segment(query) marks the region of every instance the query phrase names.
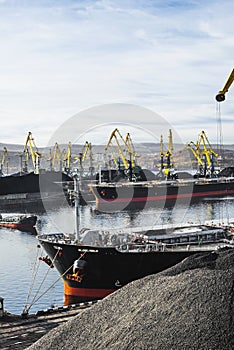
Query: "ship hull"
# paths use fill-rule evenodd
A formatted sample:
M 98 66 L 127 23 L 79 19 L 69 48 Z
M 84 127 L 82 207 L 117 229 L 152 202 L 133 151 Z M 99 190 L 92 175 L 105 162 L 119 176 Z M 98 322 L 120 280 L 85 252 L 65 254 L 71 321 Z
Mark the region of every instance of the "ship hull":
M 4 222 L 0 222 L 0 227 L 3 227 L 15 229 L 20 229 L 20 230 L 33 228 L 35 225 L 36 224 L 32 224 L 28 223 L 30 224 L 13 223 Z
M 3 209 L 32 210 L 32 211 L 44 209 L 43 203 L 51 203 L 56 205 L 56 202 L 62 202 L 57 199 L 66 198 L 69 202 L 69 189 L 73 189 L 73 179 L 64 173 L 53 171 L 44 171 L 39 174 L 35 174 L 34 172 L 22 174 L 17 174 L 0 177 L 0 208 Z
M 28 230 L 32 228 L 36 225 L 37 220 L 37 216 L 34 215 L 30 216 L 24 216 L 22 215 L 18 217 L 17 216 L 13 217 L 9 217 L 1 218 L 0 221 L 0 227 L 4 227 L 22 230 Z
M 64 173 L 52 171 L 46 171 L 39 174 L 36 174 L 33 172 L 21 174 L 16 174 L 5 176 L 0 177 L 0 195 L 16 194 L 25 193 L 37 193 L 41 191 L 46 192 L 58 192 L 58 183 L 63 183 L 63 184 L 74 180 Z
M 90 188 L 95 197 L 96 203 L 96 209 L 102 211 L 114 211 L 123 210 L 142 209 L 148 206 L 172 207 L 179 203 L 185 203 L 189 204 L 206 198 L 217 198 L 230 196 L 234 196 L 234 178 L 228 178 L 226 179 L 212 179 L 199 181 L 161 182 L 162 183 L 153 181 L 137 183 L 119 183 L 90 185 Z
M 142 252 L 128 252 L 124 253 L 110 247 L 98 247 L 70 245 L 58 243 L 53 243 L 39 238 L 41 244 L 53 262 L 60 275 L 63 276 L 65 301 L 67 304 L 75 302 L 94 300 L 102 298 L 115 291 L 130 282 L 137 279 L 142 278 L 148 275 L 157 273 L 170 267 L 180 262 L 187 257 L 197 253 L 196 251 L 183 250 L 179 251 L 166 251 Z M 73 277 L 72 267 L 75 260 L 80 259 L 85 261 L 85 268 L 81 276 Z

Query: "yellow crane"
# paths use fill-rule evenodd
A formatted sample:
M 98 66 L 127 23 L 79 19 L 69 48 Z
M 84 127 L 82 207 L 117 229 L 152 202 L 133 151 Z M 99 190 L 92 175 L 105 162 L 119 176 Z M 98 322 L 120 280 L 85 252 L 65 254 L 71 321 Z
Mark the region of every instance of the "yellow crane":
M 169 169 L 173 167 L 172 160 L 173 144 L 172 134 L 172 130 L 170 129 L 169 128 L 168 144 L 168 148 L 166 153 L 165 156 L 167 159 L 167 168 Z
M 201 157 L 201 153 L 198 142 L 194 143 L 192 140 L 191 142 L 187 143 L 186 147 L 190 150 L 198 162 L 199 165 L 203 167 L 204 166 L 204 162 Z
M 3 150 L 3 152 L 0 165 L 1 166 L 0 169 L 0 177 L 3 173 L 3 169 L 6 164 L 7 173 L 8 175 L 8 151 L 6 147 L 4 147 Z
M 92 145 L 90 142 L 86 141 L 83 147 L 81 152 L 80 152 L 78 156 L 73 157 L 74 161 L 75 159 L 74 163 L 75 163 L 79 162 L 81 174 L 82 172 L 83 174 L 85 166 L 85 162 L 88 156 L 88 152 L 89 154 L 89 171 L 92 173 L 94 169 L 93 166 L 93 156 Z
M 87 160 L 87 156 L 89 153 L 89 169 L 92 173 L 93 171 L 93 159 L 92 144 L 90 142 L 86 141 L 84 146 L 83 149 L 81 160 L 81 167 L 83 171 L 84 169 L 84 165 L 86 158 Z
M 203 175 L 204 169 L 205 164 L 202 158 L 201 157 L 201 152 L 198 141 L 195 143 L 192 141 L 188 143 L 187 142 L 186 146 L 192 153 L 197 161 L 198 163 L 198 171 L 199 175 Z
M 131 138 L 129 133 L 127 133 L 125 139 L 121 134 L 117 127 L 111 134 L 107 144 L 105 148 L 104 156 L 106 159 L 108 151 L 108 158 L 107 162 L 110 166 L 112 162 L 123 177 L 127 177 L 131 181 L 139 181 L 142 177 L 141 167 L 136 164 L 136 160 L 137 154 L 135 151 Z
M 33 137 L 31 132 L 28 132 L 28 133 L 24 147 L 23 153 L 25 157 L 25 166 L 27 170 L 28 164 L 28 160 L 30 156 L 31 156 L 35 173 L 38 174 L 39 173 L 40 159 L 42 156 L 40 152 L 39 152 L 37 148 Z M 29 146 L 29 151 L 28 149 Z
M 228 91 L 228 90 L 233 82 L 234 80 L 234 68 L 233 68 L 224 86 L 222 90 L 220 90 L 218 94 L 216 96 L 216 100 L 219 102 L 221 102 L 225 100 L 225 95 Z
M 164 150 L 163 139 L 163 135 L 161 135 L 160 138 L 160 158 L 161 172 L 164 168 L 164 155 L 165 157 Z
M 129 168 L 129 164 L 128 161 L 125 156 L 124 152 L 126 149 L 126 143 L 124 139 L 118 129 L 116 128 L 111 134 L 107 144 L 105 148 L 105 154 L 106 154 L 108 149 L 111 149 L 111 151 L 113 158 L 113 160 L 117 166 L 118 162 L 119 163 L 117 159 L 113 155 L 113 141 L 114 139 L 117 146 L 119 156 L 121 159 L 125 169 L 127 170 Z M 121 142 L 123 143 L 123 147 L 122 149 Z
M 211 145 L 205 132 L 206 131 L 202 131 L 198 136 L 198 139 L 196 143 L 192 141 L 186 145 L 188 149 L 192 152 L 198 163 L 199 169 L 199 174 L 204 176 L 209 175 L 213 175 L 214 171 L 214 157 L 218 157 L 218 154 L 213 150 Z
M 71 142 L 68 143 L 67 151 L 64 152 L 66 152 L 63 159 L 64 167 L 66 169 L 63 169 L 67 172 L 69 172 L 71 169 L 71 154 L 72 150 L 71 152 L 72 145 L 71 147 Z
M 160 136 L 160 163 L 161 171 L 163 171 L 166 176 L 169 176 L 170 174 L 170 170 L 173 166 L 172 162 L 173 144 L 172 133 L 171 129 L 169 129 L 168 144 L 167 150 L 168 151 L 164 152 L 163 138 L 163 135 Z M 164 165 L 164 157 L 166 157 L 167 162 Z
M 126 155 L 127 153 L 130 157 L 130 161 L 131 161 L 132 168 L 136 167 L 137 163 L 136 159 L 139 155 L 136 152 L 131 138 L 130 133 L 127 133 L 125 139 L 125 147 Z
M 218 154 L 213 150 L 205 132 L 203 130 L 200 135 L 200 139 L 202 144 L 203 144 L 203 148 L 202 153 L 204 155 L 205 159 L 206 162 L 209 167 L 213 166 L 213 157 L 218 157 Z M 208 144 L 208 148 L 207 146 Z
M 56 162 L 60 170 L 62 170 L 62 157 L 66 156 L 65 155 L 62 151 L 61 153 L 59 146 L 57 142 L 56 142 L 52 150 L 50 150 L 50 156 L 49 160 L 50 162 L 50 166 L 51 170 L 55 170 L 56 166 Z

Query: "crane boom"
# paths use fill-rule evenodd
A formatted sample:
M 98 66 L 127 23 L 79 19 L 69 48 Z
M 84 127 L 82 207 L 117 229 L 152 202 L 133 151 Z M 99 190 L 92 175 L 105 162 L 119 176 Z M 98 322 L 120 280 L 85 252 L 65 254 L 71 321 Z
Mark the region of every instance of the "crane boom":
M 132 165 L 132 169 L 133 168 L 135 167 L 137 162 L 136 161 L 136 157 L 138 157 L 138 155 L 135 150 L 130 134 L 131 133 L 127 133 L 126 136 L 125 140 L 126 148 L 127 148 L 126 151 L 130 156 L 131 161 Z
M 39 172 L 39 158 L 43 157 L 42 156 L 40 152 L 39 152 L 37 148 L 31 132 L 28 132 L 28 133 L 24 147 L 23 153 L 24 153 L 27 159 L 28 155 L 28 146 L 29 146 L 31 158 L 32 158 L 34 168 L 34 172 L 37 173 Z
M 167 168 L 171 168 L 172 167 L 172 163 L 171 159 L 173 150 L 173 146 L 172 131 L 173 130 L 169 129 L 168 144 L 168 148 L 166 153 L 165 156 L 167 159 Z
M 218 94 L 216 96 L 216 100 L 219 102 L 221 102 L 225 100 L 225 95 L 227 91 L 228 93 L 228 90 L 233 82 L 234 80 L 234 69 L 233 67 L 232 71 L 229 76 L 222 90 L 220 90 Z
M 161 135 L 160 138 L 160 161 L 161 171 L 163 170 L 164 166 L 164 155 L 165 157 L 163 146 L 163 135 Z
M 107 144 L 105 148 L 105 153 L 110 146 L 111 146 L 113 138 L 115 140 L 118 150 L 120 156 L 124 165 L 125 169 L 128 169 L 129 165 L 119 141 L 117 135 L 115 134 L 118 134 L 124 145 L 126 148 L 126 144 L 124 139 L 117 128 L 111 133 L 111 135 Z
M 62 170 L 62 163 L 61 159 L 63 155 L 64 156 L 60 150 L 58 143 L 56 142 L 52 150 L 50 150 L 50 156 L 49 161 L 50 159 L 50 164 L 51 170 L 55 170 L 55 167 L 56 161 L 59 167 L 59 170 Z
M 0 176 L 2 176 L 3 172 L 4 165 L 6 164 L 7 172 L 8 174 L 8 151 L 6 147 L 4 147 L 3 152 L 3 153 L 0 165 Z
M 204 163 L 200 156 L 200 151 L 198 143 L 195 144 L 192 140 L 191 142 L 186 145 L 188 149 L 192 152 L 194 156 L 197 160 L 199 165 L 202 166 L 204 166 Z
M 70 171 L 71 165 L 71 160 L 72 146 L 70 141 L 68 144 L 67 151 L 63 159 L 63 161 L 65 165 L 65 169 L 66 171 Z
M 214 157 L 218 157 L 218 154 L 213 150 L 206 134 L 204 130 L 199 134 L 197 142 L 196 143 L 192 142 L 192 141 L 186 145 L 188 149 L 192 152 L 196 159 L 200 168 L 200 171 L 201 175 L 213 175 L 214 171 Z
M 86 141 L 84 146 L 83 149 L 82 155 L 81 158 L 81 165 L 83 170 L 84 168 L 84 164 L 86 157 L 87 159 L 88 151 L 89 153 L 89 158 L 90 164 L 90 168 L 94 167 L 93 166 L 92 162 L 93 162 L 92 146 L 91 142 Z
M 201 141 L 202 139 L 203 147 L 203 154 L 205 155 L 207 162 L 208 166 L 211 166 L 211 155 L 218 157 L 218 154 L 213 150 L 206 134 L 205 131 L 202 131 L 200 135 Z M 206 144 L 206 142 L 209 147 L 208 149 L 206 145 Z
M 6 158 L 8 157 L 8 151 L 6 147 L 4 147 L 3 152 L 3 154 L 1 162 L 2 166 L 4 166 Z

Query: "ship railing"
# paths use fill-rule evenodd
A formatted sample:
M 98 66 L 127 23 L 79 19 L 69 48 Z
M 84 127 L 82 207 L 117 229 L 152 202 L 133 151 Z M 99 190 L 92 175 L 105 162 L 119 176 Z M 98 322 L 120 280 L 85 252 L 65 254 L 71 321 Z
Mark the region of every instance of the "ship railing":
M 125 252 L 150 252 L 172 250 L 177 250 L 178 248 L 182 248 L 188 250 L 192 247 L 205 248 L 209 246 L 215 245 L 219 249 L 219 245 L 226 246 L 234 247 L 234 240 L 230 240 L 223 238 L 222 239 L 212 240 L 189 241 L 182 241 L 175 243 L 170 243 L 150 241 L 144 242 L 137 244 L 130 243 L 126 244 L 116 247 L 117 250 L 124 253 Z
M 163 243 L 155 243 L 155 242 L 152 244 L 146 243 L 138 244 L 134 244 L 130 243 L 121 245 L 121 246 L 116 247 L 117 250 L 123 253 L 126 252 L 143 252 L 158 251 L 162 251 L 166 250 L 166 247 L 167 245 Z
M 222 228 L 212 228 L 211 230 L 207 229 L 203 231 L 187 232 L 183 232 L 183 231 L 170 234 L 171 233 L 160 235 L 151 235 L 151 237 L 147 238 L 151 241 L 158 241 L 166 243 L 177 243 L 188 242 L 192 241 L 197 242 L 200 240 L 205 240 L 209 241 L 221 239 L 226 238 L 231 235 L 228 232 Z M 143 238 L 147 239 L 146 237 Z
M 108 187 L 127 187 L 132 183 L 136 186 L 142 186 L 163 185 L 170 185 L 196 183 L 206 183 L 213 182 L 211 183 L 222 182 L 230 182 L 234 181 L 234 177 L 216 177 L 212 178 L 198 178 L 186 179 L 166 180 L 151 180 L 147 181 L 129 182 L 117 182 L 119 183 L 113 182 L 103 182 L 96 184 L 94 184 L 90 183 L 90 187 L 95 187 L 108 185 Z
M 65 243 L 70 244 L 71 242 L 71 238 L 63 233 L 52 233 L 50 234 L 40 234 L 38 237 L 39 240 L 45 240 L 51 242 L 61 243 Z

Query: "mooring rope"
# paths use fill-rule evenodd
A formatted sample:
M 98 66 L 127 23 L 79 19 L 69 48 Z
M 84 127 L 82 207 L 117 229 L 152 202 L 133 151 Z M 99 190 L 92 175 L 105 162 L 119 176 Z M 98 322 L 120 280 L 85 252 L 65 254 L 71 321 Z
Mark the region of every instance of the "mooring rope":
M 35 300 L 43 285 L 50 270 L 53 265 L 56 258 L 58 254 L 59 250 L 58 250 L 53 259 L 51 262 L 51 263 L 48 268 L 43 279 L 42 280 L 37 290 L 33 299 L 32 300 L 31 304 L 34 304 L 34 300 Z
M 34 297 L 33 301 L 30 304 L 27 308 L 28 309 L 24 309 L 24 313 L 28 313 L 32 306 L 39 300 L 51 289 L 57 284 L 60 279 L 62 279 L 65 274 L 72 268 L 73 264 L 63 273 L 63 274 L 58 277 L 58 279 L 56 279 L 54 283 L 49 287 L 37 298 Z M 76 260 L 79 260 L 84 256 L 86 252 L 85 252 Z M 58 250 L 53 260 L 54 261 L 59 251 L 60 250 Z
M 27 310 L 27 307 L 29 299 L 31 293 L 35 282 L 39 267 L 39 262 L 38 258 L 40 249 L 40 245 L 37 245 L 37 249 L 38 248 L 37 251 L 36 257 L 34 263 L 32 273 L 31 283 L 29 287 L 28 293 L 26 298 L 25 307 L 24 305 L 24 310 Z

